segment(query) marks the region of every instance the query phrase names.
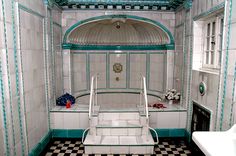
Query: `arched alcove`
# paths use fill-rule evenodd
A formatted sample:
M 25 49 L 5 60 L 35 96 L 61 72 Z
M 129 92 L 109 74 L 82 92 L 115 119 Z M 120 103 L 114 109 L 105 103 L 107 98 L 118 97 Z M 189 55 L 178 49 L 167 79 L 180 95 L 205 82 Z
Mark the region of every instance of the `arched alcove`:
M 80 21 L 75 24 L 68 29 L 65 33 L 63 44 L 64 49 L 77 49 L 84 50 L 82 49 L 99 50 L 97 49 L 104 50 L 151 50 L 174 49 L 174 40 L 172 35 L 170 31 L 164 26 L 160 23 L 146 18 L 136 16 L 124 15 L 109 15 L 103 16 L 95 17 Z

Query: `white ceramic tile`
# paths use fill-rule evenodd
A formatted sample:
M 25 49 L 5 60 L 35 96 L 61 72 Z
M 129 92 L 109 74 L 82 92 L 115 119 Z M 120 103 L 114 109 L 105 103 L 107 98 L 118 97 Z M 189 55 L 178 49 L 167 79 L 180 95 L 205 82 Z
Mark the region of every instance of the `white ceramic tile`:
M 133 154 L 142 154 L 146 153 L 146 147 L 144 146 L 140 146 L 136 147 L 134 146 L 130 146 L 130 153 Z
M 112 128 L 111 131 L 111 135 L 113 136 L 117 136 L 117 135 L 121 136 L 125 136 L 128 135 L 128 130 L 124 128 Z
M 101 144 L 106 145 L 118 145 L 119 143 L 119 137 L 117 136 L 106 136 L 102 137 L 102 139 Z
M 178 128 L 179 126 L 178 127 L 179 123 L 179 112 L 158 112 L 157 117 L 157 124 L 158 128 Z
M 79 126 L 80 128 L 84 128 L 85 129 L 89 127 L 89 125 L 88 120 L 89 122 L 88 118 L 88 114 L 86 113 L 80 113 L 79 116 Z
M 94 146 L 93 149 L 93 153 L 96 154 L 109 153 L 110 153 L 110 147 L 104 146 Z
M 118 146 L 120 147 L 115 146 L 111 146 L 111 154 L 125 154 L 129 153 L 129 147 L 127 146 Z

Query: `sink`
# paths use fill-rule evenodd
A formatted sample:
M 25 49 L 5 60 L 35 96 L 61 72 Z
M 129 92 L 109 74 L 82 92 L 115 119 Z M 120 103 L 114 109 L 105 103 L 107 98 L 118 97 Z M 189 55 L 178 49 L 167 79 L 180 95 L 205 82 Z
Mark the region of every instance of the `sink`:
M 193 140 L 196 144 L 202 151 L 205 155 L 210 156 L 224 156 L 222 155 L 229 156 L 236 156 L 236 124 L 229 129 L 230 130 L 219 132 L 208 131 L 206 132 L 193 132 L 192 137 Z
M 227 132 L 236 134 L 236 124 L 232 126 Z

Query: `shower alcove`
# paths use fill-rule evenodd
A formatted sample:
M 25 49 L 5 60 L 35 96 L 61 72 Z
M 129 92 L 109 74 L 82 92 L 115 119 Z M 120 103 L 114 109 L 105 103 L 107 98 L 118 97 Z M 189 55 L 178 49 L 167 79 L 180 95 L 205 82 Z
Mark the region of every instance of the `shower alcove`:
M 98 74 L 97 87 L 98 99 L 97 97 L 98 104 L 103 111 L 115 111 L 119 110 L 126 111 L 130 111 L 135 110 L 137 104 L 139 104 L 139 95 L 141 90 L 140 85 L 140 74 L 146 77 L 148 100 L 149 105 L 160 101 L 167 89 L 175 88 L 181 93 L 182 79 L 174 81 L 174 52 L 175 50 L 174 39 L 170 30 L 165 26 L 159 22 L 146 18 L 128 15 L 106 15 L 104 16 L 94 17 L 80 21 L 69 27 L 65 33 L 63 41 L 63 58 L 64 92 L 70 93 L 76 97 L 76 104 L 69 109 L 57 106 L 51 107 L 52 127 L 55 129 L 84 129 L 88 127 L 88 122 L 83 122 L 88 120 L 88 111 L 91 80 L 92 76 Z M 157 109 L 150 107 L 149 110 L 151 114 L 150 121 L 151 126 L 157 128 L 157 127 L 166 129 L 171 128 L 185 129 L 185 125 L 178 122 L 181 120 L 185 121 L 186 115 L 186 110 L 181 100 L 178 104 L 169 105 L 164 103 L 167 108 L 163 109 Z M 174 123 L 170 126 L 163 122 L 167 116 L 171 123 Z M 65 121 L 72 119 L 79 122 L 71 124 Z M 62 115 L 64 116 L 64 121 L 59 120 Z

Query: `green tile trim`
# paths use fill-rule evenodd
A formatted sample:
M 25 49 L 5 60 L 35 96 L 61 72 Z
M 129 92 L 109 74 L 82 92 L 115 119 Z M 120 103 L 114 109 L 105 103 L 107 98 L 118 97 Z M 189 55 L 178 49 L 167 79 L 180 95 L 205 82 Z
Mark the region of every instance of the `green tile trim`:
M 187 133 L 186 129 L 161 129 L 155 128 L 156 133 L 157 131 L 158 137 L 187 137 L 186 133 L 187 135 Z M 155 132 L 150 131 L 153 137 L 156 137 L 154 133 Z
M 66 31 L 64 36 L 63 43 L 67 43 L 67 39 L 70 33 L 76 28 L 83 24 L 84 24 L 95 21 L 100 20 L 110 19 L 117 18 L 136 19 L 135 20 L 149 23 L 154 25 L 162 29 L 168 36 L 170 40 L 170 45 L 174 45 L 174 39 L 171 32 L 163 25 L 157 21 L 152 20 L 147 18 L 137 16 L 129 15 L 104 15 L 102 16 L 98 16 L 86 19 L 78 22 L 72 26 L 67 30 Z
M 10 150 L 8 128 L 8 122 L 7 124 L 8 118 L 6 110 L 6 105 L 7 105 L 5 97 L 5 90 L 3 81 L 2 76 L 3 76 L 2 69 L 2 57 L 0 57 L 0 80 L 1 94 L 2 110 L 3 124 L 3 128 L 5 149 L 4 153 L 5 151 L 6 156 L 10 156 Z M 10 76 L 9 65 L 8 52 L 7 37 L 6 20 L 5 9 L 5 5 L 4 0 L 1 0 L 2 6 L 2 13 L 3 21 L 4 39 L 4 46 L 6 50 L 6 65 L 7 71 L 8 87 L 9 92 L 8 92 L 10 99 L 9 98 L 10 106 L 10 113 L 11 123 L 13 123 L 12 112 L 12 101 L 10 85 Z M 12 127 L 12 133 L 13 137 L 12 135 L 13 143 L 13 149 L 15 155 L 15 144 L 14 131 L 14 127 Z
M 52 132 L 52 138 L 82 138 L 82 135 L 85 129 L 53 129 Z M 157 131 L 158 137 L 187 137 L 187 133 L 186 129 L 161 129 L 155 128 L 156 133 Z M 155 134 L 151 131 L 150 131 L 153 137 L 155 137 Z
M 39 141 L 40 142 L 36 144 L 33 149 L 29 152 L 29 156 L 40 156 L 40 155 L 47 145 L 51 139 L 52 137 L 52 132 L 50 131 Z
M 223 129 L 224 112 L 225 106 L 225 102 L 227 83 L 228 66 L 229 57 L 228 59 L 230 44 L 231 32 L 231 28 L 232 22 L 231 24 L 232 18 L 232 0 L 230 0 L 229 3 L 229 13 L 227 31 L 228 29 L 227 33 L 226 44 L 226 52 L 224 66 L 223 83 L 223 90 L 221 102 L 221 106 L 220 119 L 220 131 L 224 130 Z
M 13 41 L 13 45 L 14 59 L 14 63 L 16 83 L 16 91 L 17 103 L 18 115 L 20 130 L 20 135 L 21 151 L 21 155 L 25 155 L 25 146 L 24 135 L 24 131 L 22 121 L 22 114 L 21 101 L 20 94 L 19 73 L 18 59 L 17 48 L 17 44 L 16 31 L 15 14 L 15 0 L 11 0 L 11 12 L 12 26 L 13 38 L 12 36 Z
M 53 129 L 52 132 L 52 138 L 82 138 L 83 133 L 85 129 Z
M 80 45 L 68 43 L 63 43 L 62 46 L 63 49 L 78 50 L 110 50 L 174 50 L 175 46 L 174 47 L 174 42 L 173 44 L 161 45 Z
M 193 17 L 194 22 L 195 21 L 201 18 L 209 15 L 214 12 L 223 8 L 224 8 L 225 2 L 222 2 L 222 3 L 214 7 L 209 10 L 198 15 Z

